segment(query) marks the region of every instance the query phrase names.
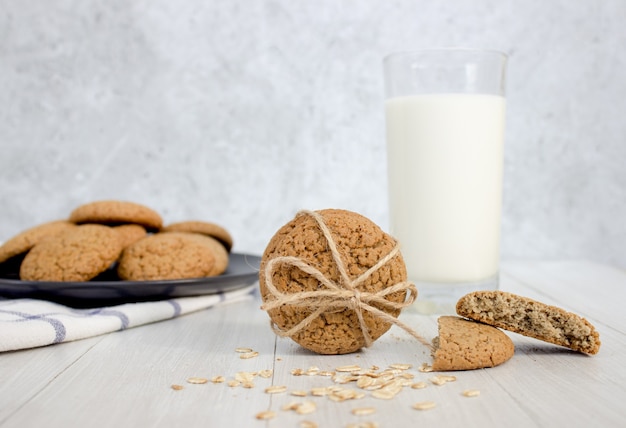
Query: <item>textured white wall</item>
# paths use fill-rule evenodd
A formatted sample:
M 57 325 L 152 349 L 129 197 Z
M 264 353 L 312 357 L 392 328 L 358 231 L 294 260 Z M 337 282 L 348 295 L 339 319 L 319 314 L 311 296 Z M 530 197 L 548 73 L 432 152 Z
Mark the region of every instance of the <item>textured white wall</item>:
M 75 205 L 97 199 L 110 198 L 140 201 L 160 211 L 167 222 L 195 218 L 217 221 L 233 232 L 236 251 L 260 253 L 274 232 L 300 209 L 343 208 L 358 211 L 386 228 L 386 174 L 381 57 L 393 51 L 436 46 L 491 47 L 510 52 L 503 233 L 503 258 L 587 258 L 626 267 L 626 3 L 622 0 L 429 1 L 155 0 L 0 0 L 0 242 L 33 224 L 66 216 Z

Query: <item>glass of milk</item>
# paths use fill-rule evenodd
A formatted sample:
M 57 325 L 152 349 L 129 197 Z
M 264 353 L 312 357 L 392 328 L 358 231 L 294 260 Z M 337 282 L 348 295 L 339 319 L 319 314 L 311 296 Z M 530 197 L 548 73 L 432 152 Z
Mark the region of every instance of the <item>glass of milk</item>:
M 384 59 L 386 100 L 385 105 L 387 142 L 390 222 L 390 233 L 399 241 L 410 280 L 416 284 L 419 293 L 416 308 L 423 313 L 453 313 L 458 297 L 475 290 L 498 289 L 503 170 L 503 149 L 505 122 L 505 80 L 507 56 L 503 52 L 466 49 L 433 49 L 391 54 Z

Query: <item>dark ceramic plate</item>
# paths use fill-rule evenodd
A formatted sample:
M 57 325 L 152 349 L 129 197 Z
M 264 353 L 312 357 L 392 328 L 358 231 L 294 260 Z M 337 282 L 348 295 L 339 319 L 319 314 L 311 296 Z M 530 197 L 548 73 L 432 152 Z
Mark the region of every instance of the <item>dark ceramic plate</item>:
M 34 298 L 54 301 L 72 306 L 89 307 L 134 302 L 160 300 L 169 298 L 194 296 L 221 293 L 245 287 L 254 284 L 258 279 L 260 257 L 247 254 L 231 253 L 228 270 L 219 276 L 202 278 L 155 281 L 125 281 L 117 278 L 114 267 L 88 282 L 63 282 L 23 281 L 19 279 L 19 260 L 0 264 L 0 296 L 11 298 Z

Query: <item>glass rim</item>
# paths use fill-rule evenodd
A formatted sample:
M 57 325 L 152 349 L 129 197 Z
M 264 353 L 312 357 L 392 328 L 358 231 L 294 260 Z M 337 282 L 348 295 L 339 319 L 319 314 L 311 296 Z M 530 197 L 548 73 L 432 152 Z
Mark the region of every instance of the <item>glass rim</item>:
M 387 63 L 392 60 L 398 58 L 404 58 L 427 53 L 443 53 L 447 52 L 464 53 L 479 53 L 497 55 L 501 56 L 506 61 L 508 60 L 509 54 L 503 50 L 487 48 L 456 47 L 435 47 L 433 48 L 426 48 L 410 50 L 391 52 L 383 57 L 383 62 Z

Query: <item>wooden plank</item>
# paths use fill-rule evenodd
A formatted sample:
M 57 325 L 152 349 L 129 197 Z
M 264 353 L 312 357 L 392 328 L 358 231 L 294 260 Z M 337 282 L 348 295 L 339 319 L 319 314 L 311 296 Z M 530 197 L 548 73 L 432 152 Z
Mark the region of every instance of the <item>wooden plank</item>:
M 12 352 L 0 353 L 0 425 L 43 391 L 60 375 L 84 356 L 93 347 L 105 337 L 103 336 L 80 341 L 66 343 L 44 348 L 38 348 Z

